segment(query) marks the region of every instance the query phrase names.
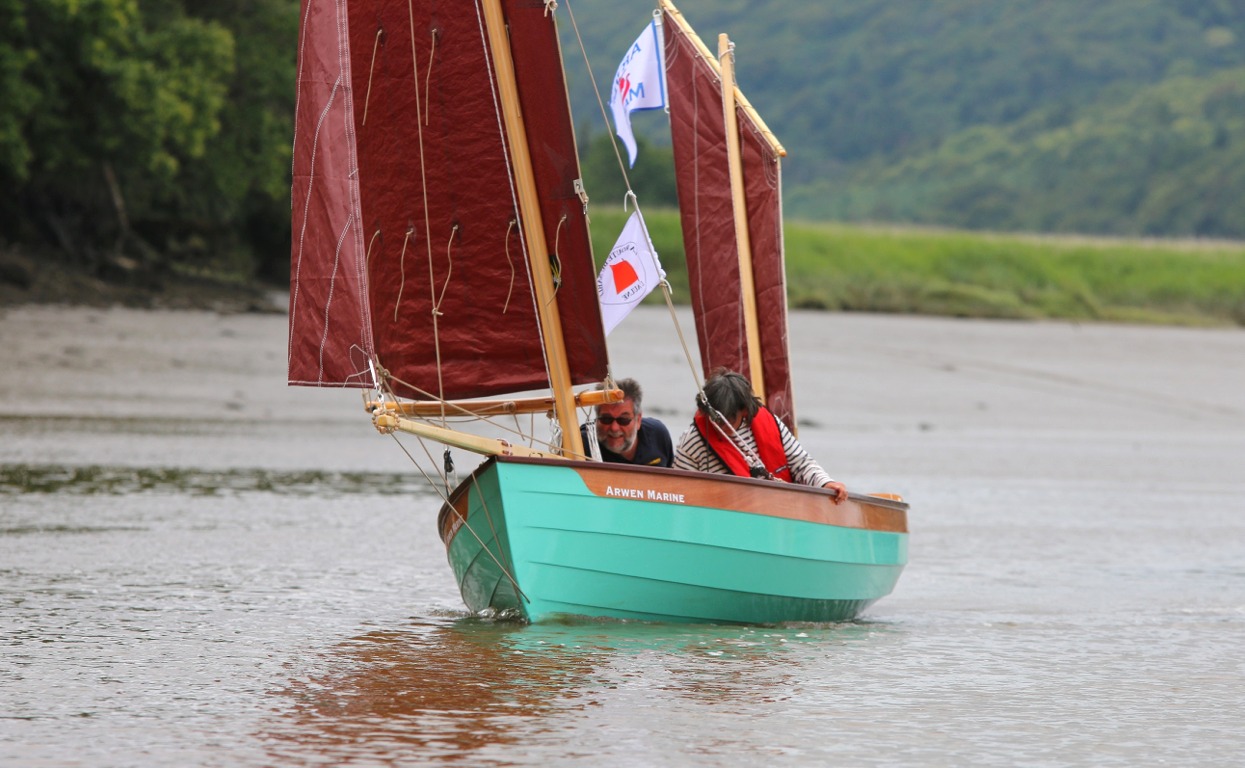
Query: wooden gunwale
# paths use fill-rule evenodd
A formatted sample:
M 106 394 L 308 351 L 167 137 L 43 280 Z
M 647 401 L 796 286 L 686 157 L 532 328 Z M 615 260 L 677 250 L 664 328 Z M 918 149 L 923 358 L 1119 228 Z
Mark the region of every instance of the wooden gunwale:
M 488 469 L 493 462 L 555 466 L 575 471 L 593 494 L 602 497 L 617 496 L 620 501 L 627 497 L 620 491 L 639 491 L 642 496 L 630 498 L 635 503 L 668 503 L 669 494 L 681 494 L 685 506 L 706 507 L 776 518 L 805 521 L 819 524 L 894 533 L 907 533 L 908 504 L 898 500 L 865 494 L 852 493 L 846 502 L 837 505 L 832 502 L 833 492 L 821 488 L 763 480 L 683 470 L 608 463 L 514 456 L 497 456 L 485 461 L 451 493 L 438 518 L 438 528 L 447 546 L 461 527 L 461 518 L 467 514 L 466 492 L 475 482 L 477 476 Z M 646 498 L 651 489 L 658 498 Z

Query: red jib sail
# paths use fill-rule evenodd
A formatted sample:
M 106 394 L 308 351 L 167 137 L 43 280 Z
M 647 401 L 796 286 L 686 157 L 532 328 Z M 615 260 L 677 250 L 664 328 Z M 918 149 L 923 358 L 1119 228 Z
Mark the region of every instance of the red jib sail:
M 373 362 L 399 396 L 467 398 L 546 388 L 549 384 L 518 202 L 512 157 L 501 115 L 496 67 L 484 21 L 485 3 L 500 4 L 506 20 L 548 255 L 560 280 L 556 296 L 573 384 L 602 380 L 607 362 L 584 209 L 574 186 L 580 175 L 555 23 L 543 4 L 513 0 L 302 0 L 293 183 L 289 384 L 371 387 Z
M 691 29 L 677 20 L 678 12 L 664 6 L 665 64 L 677 185 L 690 286 L 702 365 L 706 373 L 720 366 L 754 377 L 749 361 L 724 122 L 720 71 L 716 61 Z M 780 149 L 765 126 L 736 98 L 741 152 L 767 406 L 793 430 L 795 426 L 789 363 L 781 201 Z

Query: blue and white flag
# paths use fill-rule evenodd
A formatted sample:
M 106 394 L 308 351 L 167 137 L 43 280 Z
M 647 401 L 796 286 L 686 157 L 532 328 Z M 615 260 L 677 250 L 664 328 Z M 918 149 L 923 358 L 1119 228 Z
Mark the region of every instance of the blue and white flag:
M 607 335 L 666 277 L 650 239 L 641 214 L 637 209 L 628 220 L 609 255 L 598 276 L 597 287 L 604 330 Z
M 629 154 L 630 167 L 634 166 L 637 150 L 631 126 L 631 113 L 638 110 L 660 109 L 665 107 L 665 86 L 663 69 L 661 65 L 661 34 L 656 21 L 651 21 L 624 56 L 617 70 L 611 91 L 610 102 L 616 133 L 626 146 Z

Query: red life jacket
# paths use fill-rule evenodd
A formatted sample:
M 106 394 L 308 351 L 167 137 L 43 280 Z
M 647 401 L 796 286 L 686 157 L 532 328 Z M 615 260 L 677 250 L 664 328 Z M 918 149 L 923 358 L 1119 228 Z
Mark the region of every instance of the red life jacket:
M 760 407 L 750 426 L 757 445 L 757 452 L 769 473 L 780 481 L 793 482 L 776 417 L 764 407 Z M 704 414 L 697 410 L 693 421 L 710 449 L 735 476 L 752 477 L 751 468 L 741 451 L 730 438 L 723 434 L 729 427 L 724 427 L 720 430 L 712 424 Z

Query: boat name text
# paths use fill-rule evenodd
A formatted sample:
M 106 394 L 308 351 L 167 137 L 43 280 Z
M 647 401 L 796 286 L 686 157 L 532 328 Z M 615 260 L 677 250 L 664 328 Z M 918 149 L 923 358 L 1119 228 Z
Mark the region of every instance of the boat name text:
M 650 488 L 646 489 L 634 488 L 628 488 L 606 485 L 605 496 L 631 498 L 652 501 L 675 503 L 686 504 L 684 494 L 661 491 Z

